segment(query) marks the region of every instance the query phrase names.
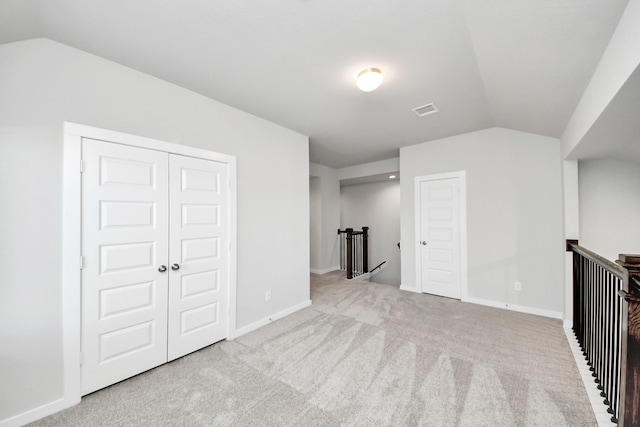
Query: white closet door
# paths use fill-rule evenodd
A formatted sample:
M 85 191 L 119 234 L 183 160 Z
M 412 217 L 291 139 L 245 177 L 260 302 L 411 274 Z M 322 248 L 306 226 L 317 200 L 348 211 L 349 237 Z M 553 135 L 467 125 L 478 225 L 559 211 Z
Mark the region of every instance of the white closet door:
M 83 354 L 82 377 L 82 394 L 86 394 L 167 362 L 167 288 L 169 271 L 162 272 L 158 269 L 167 264 L 168 244 L 168 154 L 161 152 L 99 141 L 83 139 L 82 150 L 84 172 L 82 176 L 82 249 L 84 265 L 82 271 L 82 342 Z
M 228 164 L 171 154 L 169 163 L 170 179 L 170 231 L 169 318 L 168 359 L 172 360 L 216 342 L 225 338 L 227 333 L 227 306 L 229 251 L 229 209 Z
M 425 181 L 420 183 L 420 210 L 421 214 L 420 241 L 418 248 L 421 254 L 422 267 L 421 288 L 422 292 L 458 299 L 461 297 L 461 241 L 460 234 L 461 227 L 460 220 L 461 214 L 460 177 Z

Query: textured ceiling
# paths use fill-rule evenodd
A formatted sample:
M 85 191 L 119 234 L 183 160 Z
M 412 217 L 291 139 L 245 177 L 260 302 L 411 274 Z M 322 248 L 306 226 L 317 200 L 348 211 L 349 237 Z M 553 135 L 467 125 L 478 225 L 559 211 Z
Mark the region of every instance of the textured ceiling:
M 343 167 L 397 156 L 399 147 L 494 126 L 499 126 L 559 138 L 600 59 L 626 4 L 627 0 L 402 0 L 242 0 L 0 0 L 0 43 L 45 36 L 168 81 L 310 136 L 311 161 L 335 167 Z M 379 90 L 363 94 L 354 86 L 354 74 L 366 65 L 382 68 L 386 78 Z M 442 112 L 419 119 L 410 109 L 433 102 Z

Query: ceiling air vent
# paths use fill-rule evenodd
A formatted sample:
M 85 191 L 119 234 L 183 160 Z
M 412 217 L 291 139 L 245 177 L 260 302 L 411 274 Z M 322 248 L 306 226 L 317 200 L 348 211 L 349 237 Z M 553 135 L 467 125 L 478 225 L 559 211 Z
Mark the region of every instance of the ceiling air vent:
M 432 103 L 425 105 L 412 109 L 416 114 L 417 116 L 422 117 L 439 112 L 439 109 Z

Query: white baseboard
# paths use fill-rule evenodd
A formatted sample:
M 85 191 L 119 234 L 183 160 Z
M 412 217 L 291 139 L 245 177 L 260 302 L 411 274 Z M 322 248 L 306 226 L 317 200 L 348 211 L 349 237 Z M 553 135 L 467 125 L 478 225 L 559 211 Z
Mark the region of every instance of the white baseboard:
M 586 392 L 590 401 L 597 422 L 599 427 L 608 427 L 615 426 L 611 420 L 611 416 L 607 411 L 607 407 L 603 404 L 603 399 L 600 395 L 600 390 L 598 390 L 582 352 L 575 336 L 570 328 L 564 327 L 566 337 L 572 352 Z
M 11 417 L 0 421 L 0 427 L 17 427 L 22 426 L 58 412 L 79 403 L 79 401 L 68 401 L 68 399 L 62 398 L 20 414 Z
M 310 272 L 316 274 L 325 274 L 333 271 L 340 270 L 340 266 L 335 266 L 325 269 L 310 269 Z
M 524 306 L 483 299 L 479 298 L 466 296 L 461 298 L 461 301 L 464 302 L 487 306 L 505 309 L 513 311 L 542 316 L 557 319 L 564 319 L 563 313 L 554 311 L 547 310 Z M 415 287 L 408 287 L 401 284 L 400 286 L 400 290 L 417 293 L 421 293 L 421 290 Z M 568 320 L 564 320 L 564 325 L 567 325 Z
M 567 329 L 572 329 L 573 327 L 573 321 L 570 319 L 564 319 L 563 322 L 563 327 Z
M 311 300 L 308 300 L 288 308 L 284 310 L 274 314 L 268 317 L 257 321 L 245 326 L 238 329 L 227 338 L 228 340 L 232 340 L 266 325 L 272 322 L 282 318 L 311 305 Z
M 401 290 L 416 293 L 420 293 L 420 290 L 414 287 L 408 287 L 401 284 L 399 288 Z
M 489 300 L 473 297 L 467 297 L 460 299 L 464 302 L 472 303 L 476 304 L 505 309 L 513 311 L 542 316 L 557 319 L 563 319 L 563 313 L 559 312 L 524 306 Z

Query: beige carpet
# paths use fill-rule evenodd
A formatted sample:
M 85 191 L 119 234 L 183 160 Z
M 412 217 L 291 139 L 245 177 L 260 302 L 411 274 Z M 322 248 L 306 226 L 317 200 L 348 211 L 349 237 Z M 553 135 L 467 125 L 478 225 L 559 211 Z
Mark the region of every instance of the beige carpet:
M 560 321 L 464 303 L 455 300 L 400 291 L 396 287 L 362 282 L 345 282 L 337 273 L 322 276 L 312 275 L 312 306 L 233 341 L 225 341 L 83 398 L 81 404 L 41 420 L 33 425 L 96 426 L 150 425 L 195 426 L 418 426 L 595 426 L 596 422 L 576 368 Z

